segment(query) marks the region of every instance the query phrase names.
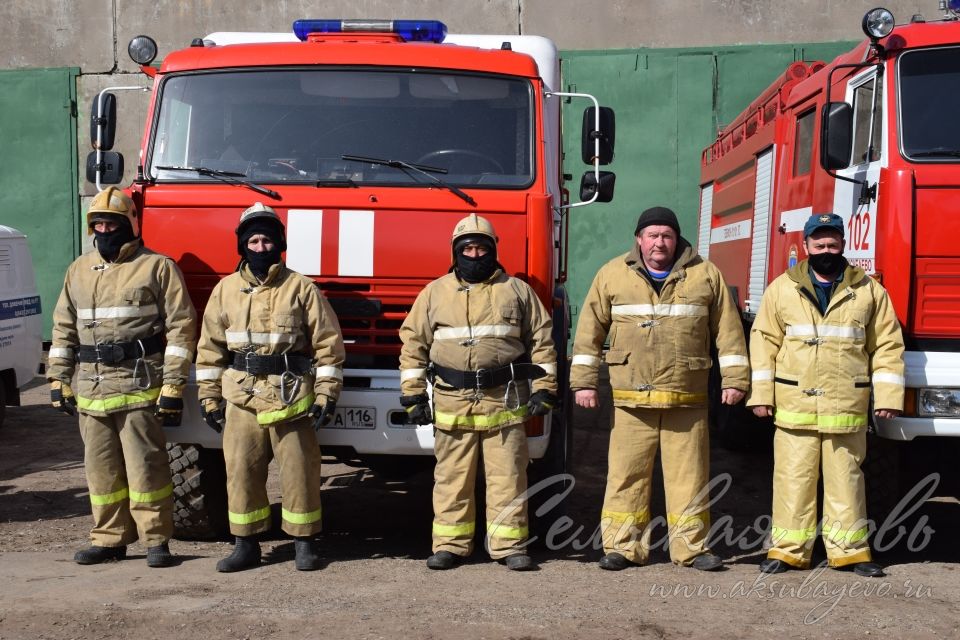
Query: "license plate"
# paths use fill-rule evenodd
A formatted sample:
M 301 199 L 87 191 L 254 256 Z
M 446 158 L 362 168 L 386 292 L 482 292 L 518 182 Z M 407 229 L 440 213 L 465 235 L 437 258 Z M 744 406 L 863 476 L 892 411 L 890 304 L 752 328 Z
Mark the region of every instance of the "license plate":
M 323 428 L 332 429 L 376 429 L 376 409 L 367 407 L 336 407 L 335 414 L 333 420 Z

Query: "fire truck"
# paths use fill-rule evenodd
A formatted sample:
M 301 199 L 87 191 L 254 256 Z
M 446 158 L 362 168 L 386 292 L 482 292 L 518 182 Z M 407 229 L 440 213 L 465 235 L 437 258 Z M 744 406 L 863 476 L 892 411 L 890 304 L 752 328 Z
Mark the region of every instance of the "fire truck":
M 906 447 L 956 443 L 933 439 L 960 437 L 960 219 L 953 211 L 960 206 L 960 130 L 949 124 L 960 102 L 960 2 L 941 2 L 942 18 L 931 22 L 915 15 L 909 24 L 897 25 L 887 9 L 873 9 L 862 20 L 867 39 L 832 62 L 795 62 L 725 128 L 701 155 L 699 252 L 719 266 L 736 297 L 747 329 L 768 283 L 804 257 L 803 224 L 812 213 L 835 212 L 846 220 L 845 256 L 885 286 L 893 302 L 906 341 L 906 407 L 901 418 L 874 420 L 867 465 L 877 465 L 869 492 L 896 497 L 897 462 Z M 734 439 L 752 426 L 749 414 L 722 412 L 717 427 Z
M 560 93 L 559 59 L 552 41 L 537 36 L 447 35 L 445 24 L 435 21 L 297 20 L 291 33 L 214 33 L 166 56 L 159 67 L 151 66 L 158 47 L 147 35 L 133 38 L 127 50 L 153 82 L 135 179 L 128 190 L 143 212 L 143 236 L 150 247 L 177 260 L 198 311 L 202 311 L 215 284 L 237 268 L 235 229 L 240 212 L 257 200 L 273 207 L 287 224 L 287 266 L 315 280 L 338 315 L 347 351 L 343 390 L 332 423 L 317 436 L 324 453 L 348 461 L 358 460 L 377 471 L 397 471 L 397 462 L 429 461 L 433 451 L 433 427 L 409 424 L 399 401 L 399 328 L 421 288 L 450 269 L 450 239 L 455 222 L 475 211 L 491 221 L 499 234 L 499 258 L 507 272 L 528 281 L 552 314 L 559 357 L 559 378 L 565 382 L 569 308 L 565 288 L 568 209 L 612 198 L 614 174 L 600 170 L 613 156 L 613 113 L 587 94 Z M 226 510 L 221 438 L 200 419 L 193 380 L 185 393 L 184 425 L 166 430 L 177 499 L 175 520 L 178 536 L 207 537 L 222 532 Z M 120 181 L 124 157 L 114 151 L 117 92 L 127 87 L 113 87 L 96 96 L 91 113 L 92 152 L 87 161 L 88 179 L 98 186 Z M 552 415 L 526 423 L 533 466 L 530 482 L 565 471 L 570 452 L 569 404 L 563 388 L 563 403 Z M 579 202 L 568 203 L 561 167 L 561 100 L 586 99 L 581 157 L 593 167 L 582 178 Z

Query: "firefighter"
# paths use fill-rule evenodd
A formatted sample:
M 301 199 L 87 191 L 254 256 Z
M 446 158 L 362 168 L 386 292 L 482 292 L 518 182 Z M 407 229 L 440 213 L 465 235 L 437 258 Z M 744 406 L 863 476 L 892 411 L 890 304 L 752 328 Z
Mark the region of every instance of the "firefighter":
M 147 547 L 147 564 L 151 567 L 169 567 L 175 562 L 167 544 L 173 532 L 173 490 L 162 426 L 180 426 L 183 405 L 182 394 L 195 347 L 196 315 L 175 262 L 144 247 L 136 204 L 119 188 L 109 187 L 95 196 L 87 213 L 88 234 L 93 234 L 95 250 L 82 255 L 70 265 L 53 317 L 52 339 L 47 370 L 53 407 L 70 415 L 80 412 L 80 428 L 85 450 L 85 467 L 95 525 L 90 534 L 92 546 L 76 552 L 74 560 L 81 565 L 126 558 L 126 546 L 138 539 Z
M 260 565 L 261 551 L 257 536 L 271 528 L 271 512 L 266 486 L 269 461 L 275 456 L 279 464 L 282 493 L 282 529 L 295 539 L 295 569 L 308 572 L 321 567 L 315 536 L 321 531 L 321 457 L 315 431 L 331 421 L 341 388 L 344 347 L 337 318 L 314 282 L 286 267 L 280 256 L 286 250 L 285 227 L 273 209 L 258 202 L 243 212 L 236 230 L 240 263 L 237 271 L 221 280 L 213 290 L 203 316 L 197 363 L 198 396 L 204 421 L 222 436 L 227 475 L 228 515 L 231 533 L 236 537 L 234 552 L 216 565 L 219 572 L 235 572 Z
M 474 493 L 478 463 L 482 456 L 486 485 L 486 531 L 490 556 L 515 571 L 535 568 L 525 549 L 528 530 L 526 469 L 529 459 L 524 422 L 531 416 L 545 416 L 557 403 L 556 356 L 551 335 L 551 317 L 529 285 L 506 274 L 497 257 L 497 238 L 490 221 L 473 214 L 457 223 L 452 234 L 452 272 L 428 284 L 418 296 L 399 332 L 403 345 L 400 358 L 401 402 L 408 412 L 410 423 L 434 425 L 436 459 L 432 556 L 427 559 L 427 566 L 438 571 L 453 568 L 472 552 L 476 521 Z M 428 380 L 432 381 L 432 407 L 428 392 Z
M 718 268 L 700 256 L 682 236 L 675 213 L 666 207 L 645 209 L 639 218 L 631 251 L 606 263 L 598 272 L 588 292 L 577 327 L 571 364 L 571 384 L 577 404 L 588 409 L 598 407 L 598 375 L 604 342 L 609 336 L 610 346 L 606 356 L 613 393 L 614 419 L 609 448 L 607 483 L 601 518 L 604 555 L 598 565 L 605 570 L 620 570 L 647 562 L 649 553 L 651 480 L 658 445 L 661 451 L 671 556 L 672 562 L 706 571 L 721 569 L 722 561 L 706 547 L 709 519 L 707 486 L 709 474 L 709 446 L 707 420 L 708 380 L 712 363 L 710 349 L 716 345 L 723 403 L 733 405 L 741 400 L 750 383 L 743 329 L 733 301 Z
M 774 474 L 771 546 L 759 569 L 765 573 L 779 573 L 791 568 L 808 569 L 817 529 L 817 484 L 822 467 L 824 503 L 821 533 L 831 568 L 851 568 L 862 577 L 883 577 L 883 568 L 872 561 L 867 536 L 864 478 L 860 467 L 866 455 L 866 432 L 872 385 L 874 415 L 888 419 L 900 415 L 904 400 L 904 342 L 892 304 L 883 286 L 844 259 L 844 222 L 840 216 L 830 213 L 812 215 L 804 226 L 804 247 L 809 257 L 775 279 L 765 291 L 750 337 L 752 388 L 747 404 L 758 417 L 773 417 L 777 427 L 774 440 Z

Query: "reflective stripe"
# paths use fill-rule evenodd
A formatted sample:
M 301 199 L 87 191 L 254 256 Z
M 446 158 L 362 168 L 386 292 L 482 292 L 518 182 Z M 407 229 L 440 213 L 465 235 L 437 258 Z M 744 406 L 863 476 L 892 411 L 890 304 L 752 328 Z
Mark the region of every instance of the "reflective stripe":
M 538 364 L 545 372 L 546 370 L 547 375 L 556 375 L 556 365 L 551 363 L 552 364 Z
M 813 540 L 816 536 L 817 531 L 816 527 L 804 529 L 787 529 L 775 526 L 771 527 L 771 538 L 774 543 L 785 542 L 789 542 L 799 545 L 803 545 Z
M 667 513 L 667 519 L 668 525 L 672 527 L 684 527 L 694 523 L 699 523 L 700 526 L 709 526 L 710 522 L 710 515 L 707 511 L 696 514 L 679 514 Z
M 257 416 L 257 422 L 261 425 L 272 424 L 286 420 L 298 415 L 306 412 L 314 402 L 315 398 L 314 394 L 309 394 L 294 404 L 278 410 L 260 413 Z
M 475 522 L 471 522 L 457 525 L 449 525 L 433 522 L 432 529 L 432 533 L 437 536 L 452 537 L 458 537 L 473 536 L 475 532 Z
M 821 415 L 809 413 L 790 412 L 777 409 L 774 415 L 774 420 L 782 420 L 788 423 L 798 425 L 809 425 L 824 428 L 837 428 L 858 427 L 867 425 L 867 414 Z
M 842 543 L 853 544 L 864 540 L 867 536 L 869 531 L 867 526 L 854 530 L 845 530 L 841 528 L 838 523 L 836 527 L 830 528 L 824 528 L 822 531 L 822 536 L 834 543 Z
M 71 360 L 75 359 L 73 348 L 59 347 L 51 347 L 48 352 L 48 357 L 62 359 Z
M 270 518 L 270 507 L 267 506 L 250 512 L 241 514 L 232 512 L 228 512 L 228 519 L 231 524 L 244 525 L 255 523 Z
M 746 356 L 738 355 L 731 355 L 727 356 L 720 356 L 718 359 L 718 364 L 720 368 L 736 366 L 749 366 L 749 361 Z
M 170 356 L 179 357 L 185 359 L 191 359 L 191 353 L 188 349 L 181 347 L 172 345 L 168 345 L 165 349 L 164 354 L 166 356 Z
M 754 370 L 751 375 L 751 380 L 754 382 L 766 381 L 770 381 L 774 379 L 774 370 Z
M 173 491 L 172 483 L 158 490 L 150 492 L 136 492 L 131 489 L 129 492 L 130 500 L 133 502 L 144 503 L 157 502 L 172 495 Z
M 528 527 L 512 527 L 500 524 L 487 523 L 487 536 L 503 539 L 518 540 L 525 540 L 529 535 L 529 531 Z
M 217 367 L 213 367 L 211 368 L 197 368 L 195 378 L 198 381 L 215 380 L 219 380 L 225 369 Z
M 786 327 L 785 335 L 795 337 L 833 337 L 842 338 L 861 339 L 865 337 L 865 332 L 863 328 L 851 326 L 829 325 L 791 325 Z
M 472 327 L 468 326 L 460 327 L 446 327 L 438 329 L 434 332 L 434 340 L 468 339 L 472 338 L 495 337 L 521 337 L 520 328 L 509 325 L 478 325 Z
M 646 404 L 670 405 L 672 406 L 684 404 L 697 404 L 706 402 L 708 394 L 704 393 L 678 392 L 656 390 L 642 391 L 621 390 L 613 389 L 613 400 L 620 400 L 640 402 Z
M 93 506 L 103 506 L 118 503 L 128 498 L 129 494 L 128 488 L 124 488 L 108 494 L 90 494 L 90 501 Z
M 226 331 L 225 336 L 227 343 L 233 343 L 261 345 L 274 345 L 284 343 L 293 343 L 298 339 L 298 334 L 282 333 L 250 332 L 251 331 Z
M 321 520 L 321 514 L 322 510 L 319 508 L 313 511 L 305 513 L 295 513 L 282 508 L 281 511 L 281 515 L 282 519 L 292 524 L 311 524 Z
M 332 366 L 318 366 L 315 372 L 316 377 L 328 377 L 343 380 L 343 375 L 341 367 Z
M 85 410 L 101 412 L 105 412 L 122 408 L 132 404 L 156 401 L 160 394 L 160 388 L 151 389 L 113 396 L 102 399 L 91 399 L 80 396 L 76 396 L 78 408 Z
M 624 523 L 630 521 L 638 523 L 645 523 L 649 521 L 650 517 L 649 511 L 645 509 L 640 511 L 632 512 L 620 512 L 603 509 L 601 512 L 601 520 L 608 519 L 615 523 Z
M 650 315 L 671 316 L 699 317 L 708 315 L 708 308 L 703 305 L 677 304 L 636 304 L 632 305 L 612 305 L 610 314 L 615 315 L 648 316 Z
M 494 427 L 516 419 L 525 417 L 527 413 L 527 408 L 525 405 L 515 410 L 503 411 L 488 415 L 481 415 L 459 416 L 452 414 L 436 411 L 434 415 L 435 419 L 435 424 L 444 426 L 457 427 L 479 427 L 483 428 Z
M 413 368 L 411 369 L 402 369 L 400 372 L 400 380 L 403 381 L 413 379 L 425 378 L 427 369 L 423 368 Z
M 579 354 L 572 357 L 571 364 L 573 366 L 581 365 L 588 366 L 599 367 L 601 363 L 601 359 L 596 356 Z
M 887 383 L 901 386 L 905 386 L 905 377 L 897 374 L 881 372 L 877 372 L 873 374 L 872 379 L 874 384 L 879 383 Z
M 112 319 L 156 316 L 158 313 L 158 307 L 154 304 L 139 306 L 106 307 L 94 308 L 83 308 L 77 309 L 77 318 L 81 320 L 106 319 Z

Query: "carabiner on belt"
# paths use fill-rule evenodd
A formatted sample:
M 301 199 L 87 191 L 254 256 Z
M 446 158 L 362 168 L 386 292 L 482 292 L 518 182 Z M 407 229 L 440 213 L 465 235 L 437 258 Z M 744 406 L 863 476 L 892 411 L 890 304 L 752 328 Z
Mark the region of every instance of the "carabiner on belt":
M 516 411 L 520 406 L 520 400 L 519 393 L 515 378 L 514 364 L 510 362 L 511 379 L 507 382 L 503 402 L 504 408 L 509 411 Z M 509 399 L 511 392 L 512 389 L 515 400 L 515 405 L 511 407 L 509 403 Z
M 280 398 L 282 403 L 287 406 L 292 404 L 298 393 L 302 378 L 291 371 L 287 354 L 283 354 L 285 370 L 280 377 Z
M 145 360 L 146 352 L 142 340 L 137 339 L 140 350 L 140 354 L 135 363 L 133 374 L 134 387 L 142 391 L 151 388 L 152 380 L 148 364 Z M 145 381 L 144 385 L 140 385 L 140 375 L 137 374 L 142 366 L 143 371 L 142 375 Z

